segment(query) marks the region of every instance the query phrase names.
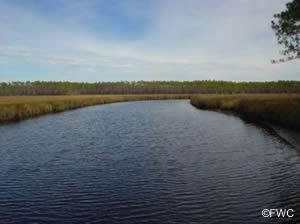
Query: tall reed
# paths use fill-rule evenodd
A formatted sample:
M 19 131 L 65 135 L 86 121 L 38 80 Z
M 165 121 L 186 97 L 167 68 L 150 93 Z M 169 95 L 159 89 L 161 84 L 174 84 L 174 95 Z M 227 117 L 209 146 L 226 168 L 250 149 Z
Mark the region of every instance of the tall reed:
M 191 104 L 198 108 L 203 109 L 222 110 L 226 110 L 236 112 L 247 117 L 259 120 L 266 121 L 286 127 L 295 129 L 300 130 L 300 94 L 240 94 L 236 95 L 197 95 L 191 97 Z
M 60 112 L 87 106 L 117 102 L 131 101 L 144 100 L 153 100 L 176 99 L 186 99 L 190 97 L 189 95 L 181 94 L 163 94 L 159 95 L 87 95 L 65 96 L 14 96 L 0 97 L 0 122 L 16 121 L 38 116 L 43 114 Z

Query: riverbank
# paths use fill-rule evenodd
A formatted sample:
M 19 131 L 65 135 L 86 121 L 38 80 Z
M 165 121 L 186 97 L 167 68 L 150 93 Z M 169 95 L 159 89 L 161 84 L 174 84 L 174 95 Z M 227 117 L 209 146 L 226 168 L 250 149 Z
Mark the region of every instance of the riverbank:
M 38 116 L 50 113 L 60 112 L 74 109 L 89 106 L 103 104 L 118 102 L 134 101 L 145 100 L 155 100 L 178 99 L 189 99 L 191 95 L 185 94 L 161 94 L 157 95 L 83 95 L 61 96 L 0 96 L 0 122 L 6 122 L 23 120 L 28 118 L 32 118 Z
M 225 95 L 207 94 L 209 95 L 199 95 L 191 97 L 191 104 L 200 109 L 221 110 L 234 112 L 247 118 L 263 121 L 269 122 L 273 124 L 279 125 L 286 128 L 293 129 L 299 131 L 300 129 L 300 94 L 247 94 Z
M 191 99 L 191 104 L 200 109 L 205 109 L 231 111 L 239 114 L 247 118 L 256 120 L 269 122 L 269 123 L 300 131 L 300 94 L 237 94 L 231 95 L 209 94 L 194 95 L 186 94 L 158 94 L 156 95 L 81 95 L 59 96 L 0 96 L 0 122 L 18 121 L 50 113 L 60 112 L 88 106 L 118 102 L 146 100 L 183 99 Z

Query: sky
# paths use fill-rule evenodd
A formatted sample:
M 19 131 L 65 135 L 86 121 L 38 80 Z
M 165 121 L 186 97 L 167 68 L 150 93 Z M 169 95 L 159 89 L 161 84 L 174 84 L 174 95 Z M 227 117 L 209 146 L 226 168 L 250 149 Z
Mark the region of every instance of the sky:
M 41 80 L 58 80 L 93 82 L 97 81 L 144 80 L 223 80 L 246 81 L 285 80 L 300 80 L 300 60 L 296 60 L 277 64 L 271 64 L 271 59 L 280 59 L 280 47 L 270 26 L 273 14 L 284 10 L 288 0 L 147 0 L 25 0 L 0 0 L 0 82 L 12 81 Z

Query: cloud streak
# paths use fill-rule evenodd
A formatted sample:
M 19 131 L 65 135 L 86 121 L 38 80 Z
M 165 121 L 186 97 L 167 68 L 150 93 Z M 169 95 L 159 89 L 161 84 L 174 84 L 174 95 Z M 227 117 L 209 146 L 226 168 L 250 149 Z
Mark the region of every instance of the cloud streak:
M 279 49 L 274 36 L 270 28 L 270 21 L 274 13 L 284 8 L 285 0 L 274 0 L 271 5 L 268 0 L 244 0 L 208 1 L 188 0 L 183 2 L 179 0 L 149 1 L 114 1 L 109 5 L 103 1 L 71 1 L 57 0 L 58 7 L 51 6 L 48 13 L 44 10 L 29 4 L 23 5 L 7 1 L 0 2 L 0 81 L 36 79 L 51 79 L 51 74 L 55 80 L 60 73 L 64 79 L 80 81 L 123 80 L 141 80 L 166 79 L 183 80 L 206 79 L 241 80 L 258 80 L 299 79 L 298 72 L 300 68 L 299 61 L 293 61 L 285 64 L 275 65 L 270 64 L 270 60 L 277 57 Z M 35 66 L 45 72 L 42 74 L 36 74 Z M 29 73 L 35 74 L 29 78 L 24 75 Z M 13 65 L 17 68 L 12 71 L 8 69 Z M 31 64 L 30 68 L 25 68 L 23 64 Z

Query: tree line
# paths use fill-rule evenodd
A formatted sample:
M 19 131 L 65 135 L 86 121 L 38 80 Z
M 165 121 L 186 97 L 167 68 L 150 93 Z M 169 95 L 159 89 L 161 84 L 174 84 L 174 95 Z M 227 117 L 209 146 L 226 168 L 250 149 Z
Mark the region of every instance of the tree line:
M 259 82 L 243 82 L 219 81 L 201 80 L 203 81 L 134 81 L 130 82 L 126 81 L 118 82 L 99 82 L 95 83 L 75 82 L 40 81 L 29 82 L 31 81 L 23 82 L 4 82 L 0 83 L 0 95 L 4 96 L 15 95 L 70 95 L 93 94 L 183 94 L 206 93 L 222 93 L 226 94 L 241 93 L 300 93 L 300 81 L 281 81 Z

